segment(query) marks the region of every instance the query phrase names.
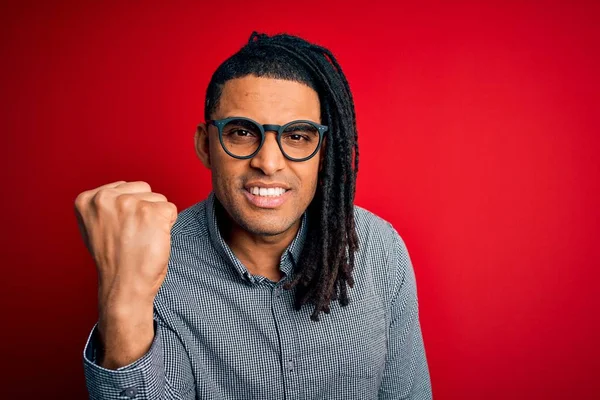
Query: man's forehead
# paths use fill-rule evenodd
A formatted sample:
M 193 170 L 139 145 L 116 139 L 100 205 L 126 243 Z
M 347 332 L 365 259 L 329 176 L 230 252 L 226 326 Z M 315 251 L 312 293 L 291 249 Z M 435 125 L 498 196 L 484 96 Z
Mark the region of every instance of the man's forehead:
M 295 81 L 263 77 L 248 76 L 240 78 L 236 78 L 228 81 L 224 84 L 217 111 L 217 118 L 222 118 L 230 116 L 244 116 L 253 117 L 257 120 L 265 119 L 270 123 L 286 122 L 290 119 L 306 119 L 315 120 L 320 118 L 320 105 L 318 95 L 313 89 L 306 85 Z

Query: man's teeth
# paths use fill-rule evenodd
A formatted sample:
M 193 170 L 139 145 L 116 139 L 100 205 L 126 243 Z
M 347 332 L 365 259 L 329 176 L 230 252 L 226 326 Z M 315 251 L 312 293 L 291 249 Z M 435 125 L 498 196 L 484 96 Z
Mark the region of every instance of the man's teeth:
M 253 195 L 260 196 L 267 196 L 276 197 L 281 195 L 286 192 L 286 189 L 282 188 L 265 188 L 253 187 L 249 190 Z

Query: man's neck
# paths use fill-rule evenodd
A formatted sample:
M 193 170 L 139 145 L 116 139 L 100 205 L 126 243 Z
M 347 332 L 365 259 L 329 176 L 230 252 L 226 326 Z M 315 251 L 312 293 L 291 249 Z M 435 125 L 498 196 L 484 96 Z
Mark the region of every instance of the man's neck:
M 268 236 L 251 233 L 244 229 L 232 220 L 227 214 L 225 210 L 219 216 L 219 227 L 222 235 L 225 241 L 235 255 L 244 265 L 252 275 L 260 275 L 276 282 L 282 278 L 283 274 L 280 270 L 280 260 L 283 253 L 294 239 L 300 227 L 301 221 L 300 219 L 291 227 L 281 234 Z

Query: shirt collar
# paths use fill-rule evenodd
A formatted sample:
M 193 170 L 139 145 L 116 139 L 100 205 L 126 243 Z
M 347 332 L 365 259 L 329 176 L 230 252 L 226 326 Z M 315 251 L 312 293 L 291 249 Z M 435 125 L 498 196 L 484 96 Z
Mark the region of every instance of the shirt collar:
M 216 204 L 217 200 L 214 192 L 210 192 L 207 198 L 206 209 L 206 222 L 212 244 L 226 262 L 236 270 L 240 275 L 244 279 L 250 283 L 259 283 L 267 278 L 252 275 L 242 263 L 235 255 L 223 238 L 218 227 L 216 211 Z M 294 267 L 298 263 L 306 238 L 307 226 L 308 220 L 306 212 L 302 215 L 300 227 L 294 239 L 282 254 L 280 261 L 280 269 L 287 277 L 291 277 Z

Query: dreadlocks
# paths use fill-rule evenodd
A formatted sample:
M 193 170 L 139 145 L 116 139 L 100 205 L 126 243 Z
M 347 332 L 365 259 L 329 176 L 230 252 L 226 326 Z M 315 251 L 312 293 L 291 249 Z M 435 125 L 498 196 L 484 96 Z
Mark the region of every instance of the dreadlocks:
M 353 205 L 358 164 L 358 151 L 356 121 L 353 99 L 347 80 L 333 54 L 327 49 L 298 37 L 286 34 L 270 36 L 253 32 L 247 44 L 222 64 L 214 73 L 207 89 L 205 109 L 205 119 L 210 119 L 218 105 L 224 83 L 229 80 L 250 75 L 296 81 L 307 85 L 318 93 L 321 106 L 321 122 L 329 127 L 323 165 L 319 175 L 319 184 L 314 198 L 307 210 L 308 224 L 307 239 L 293 277 L 283 288 L 290 289 L 296 287 L 295 306 L 298 311 L 306 304 L 315 305 L 310 319 L 318 321 L 321 312 L 329 313 L 331 301 L 338 300 L 342 307 L 349 303 L 348 288 L 354 285 L 352 274 L 358 242 L 355 226 Z

